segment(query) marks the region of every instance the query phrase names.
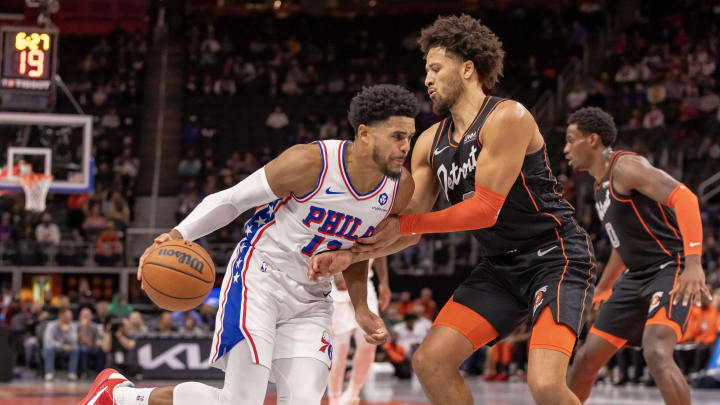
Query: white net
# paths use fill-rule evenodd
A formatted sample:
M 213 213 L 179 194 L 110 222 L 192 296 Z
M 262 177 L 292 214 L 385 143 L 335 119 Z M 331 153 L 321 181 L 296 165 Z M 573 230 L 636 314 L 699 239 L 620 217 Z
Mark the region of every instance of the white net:
M 41 212 L 45 211 L 46 205 L 46 197 L 52 180 L 52 176 L 34 173 L 27 174 L 20 174 L 18 177 L 25 194 L 25 209 L 29 211 L 34 211 Z

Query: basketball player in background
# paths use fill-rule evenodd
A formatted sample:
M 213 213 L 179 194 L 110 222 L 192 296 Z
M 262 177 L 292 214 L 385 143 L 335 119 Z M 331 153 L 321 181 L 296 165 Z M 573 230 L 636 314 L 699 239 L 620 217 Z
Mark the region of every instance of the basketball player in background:
M 613 248 L 609 261 L 596 288 L 596 301 L 606 301 L 600 308 L 596 321 L 585 343 L 577 353 L 568 378 L 569 386 L 583 402 L 588 398 L 599 369 L 625 344 L 643 347 L 643 354 L 650 372 L 667 404 L 690 405 L 690 391 L 688 385 L 673 358 L 674 348 L 686 327 L 690 304 L 700 305 L 701 296 L 711 299 L 701 262 L 703 236 L 698 201 L 694 193 L 663 171 L 652 166 L 646 159 L 631 152 L 611 151 L 617 132 L 612 116 L 595 106 L 578 110 L 569 117 L 564 152 L 571 168 L 588 172 L 595 180 L 595 196 L 597 212 Z M 627 267 L 627 272 L 616 284 L 615 282 Z
M 332 319 L 334 354 L 334 363 L 329 375 L 328 388 L 329 405 L 359 405 L 359 394 L 366 380 L 375 357 L 376 346 L 365 341 L 362 336 L 363 332 L 354 317 L 354 309 L 342 274 L 335 274 L 334 279 L 334 287 L 331 294 L 333 301 L 333 315 Z M 383 257 L 369 261 L 367 292 L 367 301 L 369 309 L 378 316 L 386 309 L 390 302 L 391 294 L 388 277 L 387 258 Z M 353 356 L 352 368 L 349 385 L 346 391 L 341 395 L 351 337 L 355 339 L 355 352 Z M 379 300 L 371 279 L 373 266 L 378 277 Z
M 245 225 L 245 236 L 233 254 L 223 281 L 211 355 L 212 365 L 225 370 L 225 384 L 219 389 L 196 382 L 186 382 L 173 387 L 136 388 L 115 370 L 105 370 L 97 378 L 90 392 L 80 405 L 262 405 L 269 380 L 277 383 L 277 403 L 283 405 L 319 405 L 327 384 L 332 358 L 330 279 L 317 283 L 306 278 L 307 263 L 315 252 L 349 247 L 360 237 L 372 234 L 376 225 L 391 213 L 399 213 L 407 204 L 414 189 L 412 179 L 402 167 L 415 131 L 414 121 L 418 108 L 415 96 L 403 88 L 392 85 L 378 85 L 366 88 L 353 98 L 347 116 L 356 133 L 354 142 L 334 140 L 294 146 L 233 187 L 208 196 L 173 230 L 158 237 L 141 259 L 138 274 L 140 280 L 144 258 L 162 242 L 175 239 L 195 240 L 227 225 L 246 210 L 257 207 L 254 215 Z M 367 305 L 367 284 L 368 262 L 363 262 L 344 274 L 356 321 L 365 333 L 364 339 L 371 344 L 383 344 L 387 335 L 383 322 Z
M 468 15 L 441 17 L 421 32 L 419 41 L 426 60 L 426 85 L 436 113 L 450 115 L 418 137 L 412 156 L 412 173 L 416 187 L 406 215 L 385 219 L 372 237 L 361 239 L 351 252 L 343 251 L 315 256 L 308 271 L 311 278 L 340 270 L 350 263 L 395 252 L 418 241 L 421 234 L 471 230 L 480 243 L 482 260 L 439 313 L 429 333 L 413 356 L 413 367 L 432 405 L 472 405 L 472 395 L 458 368 L 479 347 L 502 340 L 529 317 L 533 324 L 529 347 L 528 385 L 537 404 L 580 404 L 579 400 L 566 386 L 566 371 L 573 348 L 593 296 L 594 260 L 587 233 L 574 221 L 574 208 L 564 199 L 562 187 L 551 173 L 544 140 L 530 112 L 517 102 L 487 95 L 482 88 L 493 88 L 502 73 L 504 52 L 500 41 L 490 29 Z M 428 213 L 441 190 L 453 206 L 440 211 Z

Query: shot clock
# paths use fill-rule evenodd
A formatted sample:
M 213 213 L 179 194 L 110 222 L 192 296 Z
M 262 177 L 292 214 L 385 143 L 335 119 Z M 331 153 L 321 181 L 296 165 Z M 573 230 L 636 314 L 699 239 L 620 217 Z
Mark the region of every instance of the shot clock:
M 32 111 L 50 111 L 54 108 L 56 96 L 55 75 L 57 67 L 57 47 L 59 32 L 55 29 L 50 29 L 38 27 L 14 26 L 1 26 L 0 31 L 0 109 L 5 110 Z
M 52 90 L 57 61 L 57 43 L 58 31 L 36 27 L 24 27 L 6 26 L 0 29 L 0 33 L 2 44 L 2 56 L 0 60 L 1 67 L 0 72 L 0 90 L 16 90 L 31 93 L 40 94 L 44 93 L 49 95 Z

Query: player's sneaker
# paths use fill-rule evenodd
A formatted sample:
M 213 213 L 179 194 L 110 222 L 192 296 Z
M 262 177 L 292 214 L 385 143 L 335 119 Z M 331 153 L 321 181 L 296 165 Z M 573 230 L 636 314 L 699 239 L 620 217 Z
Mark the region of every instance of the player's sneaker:
M 128 386 L 133 385 L 130 381 L 117 371 L 109 368 L 102 371 L 95 380 L 87 396 L 80 401 L 77 405 L 114 405 L 113 394 L 113 390 L 119 385 Z

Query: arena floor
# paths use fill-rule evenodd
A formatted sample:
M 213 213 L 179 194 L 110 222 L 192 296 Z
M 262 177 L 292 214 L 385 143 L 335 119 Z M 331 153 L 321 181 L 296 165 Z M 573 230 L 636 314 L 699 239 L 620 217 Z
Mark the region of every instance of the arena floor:
M 45 383 L 40 381 L 34 381 L 0 384 L 0 405 L 75 405 L 87 392 L 91 382 L 68 383 L 64 382 Z M 428 404 L 416 379 L 400 382 L 396 380 L 370 381 L 362 395 L 361 405 L 423 405 Z M 533 403 L 529 392 L 525 383 L 506 383 L 481 381 L 472 377 L 469 381 L 477 404 L 494 405 L 527 405 Z M 657 389 L 634 385 L 615 387 L 607 385 L 598 385 L 586 405 L 654 405 L 663 403 Z M 693 405 L 720 405 L 720 390 L 692 390 Z M 142 386 L 151 386 L 172 384 L 172 382 L 155 382 L 145 381 Z M 275 396 L 269 393 L 264 405 L 276 404 Z M 221 381 L 214 381 L 212 385 L 220 385 Z M 324 399 L 323 405 L 327 403 Z

